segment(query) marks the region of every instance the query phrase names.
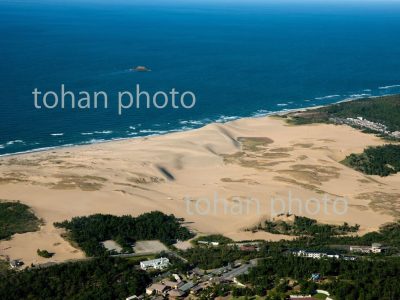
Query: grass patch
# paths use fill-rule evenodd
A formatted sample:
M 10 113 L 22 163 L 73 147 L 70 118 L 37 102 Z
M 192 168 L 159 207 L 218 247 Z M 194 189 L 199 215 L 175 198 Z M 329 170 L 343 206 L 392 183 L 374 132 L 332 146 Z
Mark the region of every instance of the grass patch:
M 61 175 L 57 176 L 60 180 L 51 188 L 55 189 L 59 189 L 63 190 L 80 188 L 83 191 L 96 191 L 102 189 L 103 185 L 107 180 L 104 178 L 96 176 L 92 176 L 88 175 L 84 176 L 70 175 Z
M 129 261 L 131 263 L 135 264 L 135 265 L 140 263 L 142 261 L 151 260 L 156 259 L 156 255 L 145 255 L 141 256 L 135 256 L 123 258 Z
M 323 294 L 316 294 L 311 297 L 313 297 L 317 299 L 325 300 L 327 297 L 327 295 Z
M 273 140 L 266 137 L 239 137 L 237 140 L 240 142 L 244 151 L 248 151 L 255 152 L 264 150 L 266 146 L 274 142 L 273 141 Z

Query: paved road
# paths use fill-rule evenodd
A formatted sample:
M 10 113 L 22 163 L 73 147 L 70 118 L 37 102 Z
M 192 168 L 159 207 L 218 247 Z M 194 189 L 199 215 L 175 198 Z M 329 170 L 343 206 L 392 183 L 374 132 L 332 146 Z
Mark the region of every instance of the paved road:
M 233 280 L 235 276 L 236 277 L 240 275 L 244 274 L 248 272 L 249 268 L 254 267 L 250 264 L 245 264 L 228 272 L 221 275 L 221 278 L 225 280 Z

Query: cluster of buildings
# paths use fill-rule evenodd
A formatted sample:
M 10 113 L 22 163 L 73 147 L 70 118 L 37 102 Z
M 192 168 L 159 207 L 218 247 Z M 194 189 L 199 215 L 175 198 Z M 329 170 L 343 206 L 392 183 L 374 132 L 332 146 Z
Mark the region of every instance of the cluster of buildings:
M 356 257 L 352 256 L 346 256 L 339 254 L 316 251 L 312 251 L 306 250 L 300 249 L 302 250 L 295 250 L 291 251 L 291 254 L 295 256 L 316 259 L 326 258 L 337 259 L 352 260 L 356 260 Z
M 346 124 L 352 126 L 364 128 L 368 129 L 384 134 L 397 138 L 400 138 L 400 131 L 390 132 L 384 124 L 374 122 L 367 120 L 360 116 L 356 118 L 339 118 L 335 117 L 328 119 L 331 121 L 337 124 Z
M 302 257 L 312 258 L 315 259 L 328 258 L 332 258 L 339 259 L 341 255 L 337 254 L 331 254 L 324 252 L 313 251 L 303 250 L 293 250 L 295 251 L 291 251 L 291 254 L 295 256 Z
M 235 284 L 239 286 L 245 286 L 236 278 L 239 276 L 248 272 L 249 269 L 257 264 L 257 260 L 253 260 L 248 263 L 242 263 L 238 261 L 233 264 L 205 272 L 206 271 L 196 268 L 184 275 L 173 274 L 167 278 L 159 279 L 154 282 L 150 286 L 146 288 L 146 295 L 134 296 L 126 298 L 126 300 L 139 299 L 150 299 L 155 300 L 168 298 L 171 299 L 177 299 L 184 298 L 190 295 L 196 296 L 203 290 L 210 286 L 217 284 L 226 283 Z M 153 267 L 156 262 L 152 265 L 146 264 L 146 267 Z M 151 263 L 153 261 L 146 261 L 146 263 Z
M 164 273 L 154 280 L 152 284 L 146 288 L 146 293 L 142 295 L 129 297 L 125 300 L 140 299 L 149 299 L 153 300 L 170 299 L 182 299 L 188 297 L 189 295 L 198 296 L 200 292 L 208 287 L 218 284 L 234 284 L 241 287 L 245 286 L 238 280 L 239 276 L 248 272 L 250 268 L 257 264 L 257 258 L 247 263 L 243 263 L 238 261 L 223 267 L 211 270 L 205 271 L 198 268 L 193 269 L 184 275 L 180 274 L 172 274 L 169 272 Z M 333 259 L 356 260 L 356 256 L 348 256 L 340 254 L 301 249 L 289 251 L 294 256 L 316 259 L 328 258 Z M 162 270 L 166 268 L 170 265 L 169 259 L 165 257 L 140 262 L 140 268 L 144 270 L 154 269 L 158 270 Z M 350 246 L 347 248 L 350 252 L 361 253 L 381 253 L 385 248 L 380 244 L 374 243 L 370 246 Z M 259 245 L 256 243 L 251 243 L 241 244 L 235 243 L 234 246 L 238 247 L 243 251 L 259 251 Z M 288 299 L 293 300 L 300 299 L 304 300 L 311 299 L 315 299 L 310 296 L 305 296 L 293 295 Z M 311 281 L 320 281 L 320 276 L 319 272 L 311 275 Z M 203 241 L 199 241 L 200 244 L 204 244 L 215 247 L 214 242 Z
M 183 280 L 176 281 L 164 280 L 160 282 L 155 283 L 150 286 L 146 288 L 146 294 L 149 296 L 167 296 L 170 298 L 179 298 L 184 297 L 191 293 L 194 294 L 196 290 L 200 292 L 200 289 L 194 289 L 195 285 L 194 281 L 181 281 Z
M 289 295 L 288 300 L 317 300 L 321 298 L 317 297 L 319 298 L 312 297 L 311 295 Z M 325 300 L 334 300 L 330 297 L 330 293 L 328 291 L 322 290 L 316 290 L 317 294 L 323 295 Z
M 246 251 L 250 252 L 255 251 L 260 251 L 259 242 L 241 242 L 243 243 L 237 242 L 239 243 L 229 243 L 225 245 L 232 247 L 237 247 L 242 251 Z M 201 240 L 197 241 L 197 244 L 203 245 L 212 246 L 216 247 L 220 245 L 220 243 L 216 241 L 208 241 Z
M 329 258 L 335 259 L 354 260 L 358 259 L 354 256 L 349 256 L 340 254 L 323 252 L 317 251 L 311 251 L 302 249 L 300 250 L 293 250 L 289 252 L 293 255 L 300 257 L 305 257 L 314 259 Z M 376 254 L 383 253 L 387 248 L 378 243 L 374 243 L 370 246 L 349 246 L 348 249 L 351 252 L 355 253 L 368 254 L 372 254 L 370 253 Z
M 260 243 L 258 242 L 234 242 L 236 243 L 231 243 L 227 245 L 229 246 L 233 246 L 238 247 L 240 251 L 251 252 L 256 251 L 260 251 Z
M 377 254 L 382 253 L 388 248 L 382 247 L 382 245 L 378 243 L 374 243 L 370 246 L 350 246 L 349 250 L 352 252 L 357 253 L 364 253 L 366 254 L 373 253 Z

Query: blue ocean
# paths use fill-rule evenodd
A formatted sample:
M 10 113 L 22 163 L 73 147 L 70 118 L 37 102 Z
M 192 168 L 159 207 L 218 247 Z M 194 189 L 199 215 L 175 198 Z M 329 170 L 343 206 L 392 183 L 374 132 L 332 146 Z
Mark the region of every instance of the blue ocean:
M 316 106 L 352 98 L 400 93 L 400 4 L 377 2 L 279 2 L 265 1 L 261 3 L 187 2 L 84 1 L 23 1 L 0 1 L 0 155 L 47 149 L 61 146 L 93 143 L 115 139 L 130 138 L 198 128 L 210 122 L 224 122 L 242 117 L 265 115 L 277 111 Z M 128 109 L 118 116 L 116 98 L 110 97 L 110 109 L 35 109 L 32 92 L 36 88 L 43 91 L 60 91 L 61 83 L 72 91 L 105 91 L 110 95 L 116 95 L 118 91 L 134 91 L 137 83 L 147 92 L 170 91 L 173 87 L 178 91 L 192 91 L 196 96 L 196 105 L 191 109 Z M 147 66 L 152 72 L 131 72 L 133 66 Z

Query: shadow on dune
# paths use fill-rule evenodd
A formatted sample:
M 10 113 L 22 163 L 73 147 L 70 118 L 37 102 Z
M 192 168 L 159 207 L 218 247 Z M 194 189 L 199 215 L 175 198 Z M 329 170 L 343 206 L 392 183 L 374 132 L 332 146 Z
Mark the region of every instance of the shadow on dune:
M 175 178 L 171 172 L 169 170 L 162 166 L 158 165 L 156 165 L 156 167 L 168 180 L 173 181 L 175 180 Z

